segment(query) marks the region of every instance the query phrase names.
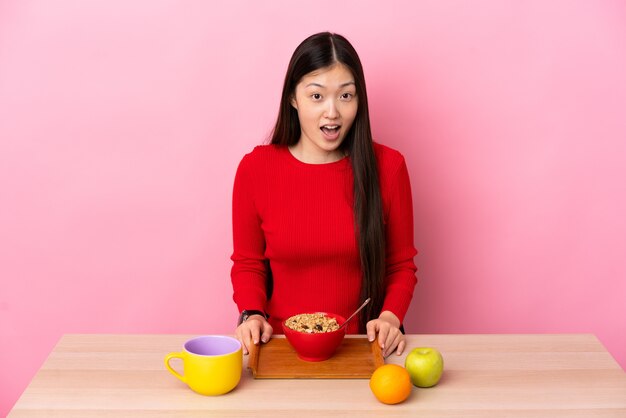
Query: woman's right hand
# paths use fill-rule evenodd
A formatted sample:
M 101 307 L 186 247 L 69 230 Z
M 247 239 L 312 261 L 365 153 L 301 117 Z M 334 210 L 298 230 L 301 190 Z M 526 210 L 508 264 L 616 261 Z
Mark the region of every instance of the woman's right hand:
M 263 316 L 259 315 L 252 315 L 245 321 L 238 326 L 235 333 L 237 339 L 241 342 L 244 356 L 248 354 L 252 345 L 258 345 L 260 341 L 264 343 L 269 341 L 273 332 L 273 328 Z

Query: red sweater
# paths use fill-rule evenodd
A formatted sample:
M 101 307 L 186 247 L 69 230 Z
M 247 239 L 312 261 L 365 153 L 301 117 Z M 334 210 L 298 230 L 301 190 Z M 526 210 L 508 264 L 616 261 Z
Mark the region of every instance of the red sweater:
M 361 284 L 361 270 L 353 216 L 353 176 L 349 157 L 328 164 L 307 164 L 296 159 L 286 147 L 268 145 L 257 147 L 243 158 L 237 170 L 233 192 L 233 233 L 234 249 L 231 275 L 234 292 L 233 298 L 240 310 L 255 309 L 267 312 L 275 333 L 282 333 L 281 321 L 298 313 L 318 311 L 336 313 L 346 317 L 358 307 Z M 417 253 L 413 241 L 413 223 L 412 200 L 408 172 L 404 159 L 400 153 L 388 147 L 374 143 L 377 160 L 384 213 L 386 248 L 385 298 L 382 310 L 391 310 L 402 322 L 410 304 L 416 282 L 414 257 Z M 270 261 L 274 285 L 273 296 L 267 301 L 265 287 L 265 259 Z M 358 333 L 358 321 L 354 320 L 348 324 L 348 333 Z

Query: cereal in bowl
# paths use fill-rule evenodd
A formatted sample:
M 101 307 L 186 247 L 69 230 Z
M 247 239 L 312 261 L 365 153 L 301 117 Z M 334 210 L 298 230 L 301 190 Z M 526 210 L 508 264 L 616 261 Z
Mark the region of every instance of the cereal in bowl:
M 285 325 L 289 328 L 299 332 L 310 333 L 317 333 L 332 332 L 339 329 L 339 325 L 335 318 L 331 318 L 322 313 L 313 313 L 311 314 L 301 314 L 292 316 L 285 321 Z

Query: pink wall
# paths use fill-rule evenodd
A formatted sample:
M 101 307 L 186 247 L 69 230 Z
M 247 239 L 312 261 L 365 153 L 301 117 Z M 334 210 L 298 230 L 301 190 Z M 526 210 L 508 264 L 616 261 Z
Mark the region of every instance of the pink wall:
M 291 52 L 306 35 L 327 29 L 348 35 L 362 56 L 368 82 L 375 137 L 406 154 L 413 185 L 420 283 L 406 324 L 410 333 L 534 333 L 587 332 L 596 334 L 620 363 L 626 367 L 626 116 L 626 8 L 621 1 L 556 1 L 394 2 L 393 8 L 376 1 L 320 1 L 306 10 L 291 1 L 253 2 L 156 1 L 100 2 L 0 0 L 0 361 L 0 415 L 7 413 L 62 333 L 232 333 L 236 316 L 229 281 L 231 241 L 229 196 L 238 159 L 266 136 L 275 118 L 283 74 Z

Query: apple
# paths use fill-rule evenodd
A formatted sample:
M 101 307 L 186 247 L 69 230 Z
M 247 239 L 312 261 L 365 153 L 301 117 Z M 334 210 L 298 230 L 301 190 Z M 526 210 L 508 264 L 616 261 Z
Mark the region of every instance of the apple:
M 444 363 L 443 358 L 439 351 L 434 348 L 426 347 L 418 347 L 410 351 L 405 360 L 405 369 L 409 372 L 413 385 L 424 388 L 431 387 L 437 384 L 442 376 Z

